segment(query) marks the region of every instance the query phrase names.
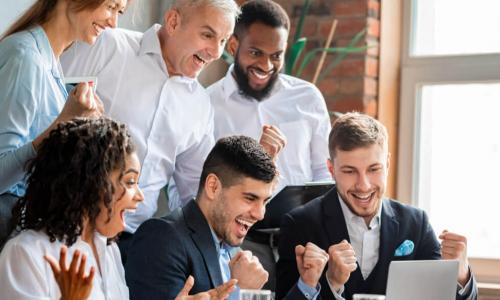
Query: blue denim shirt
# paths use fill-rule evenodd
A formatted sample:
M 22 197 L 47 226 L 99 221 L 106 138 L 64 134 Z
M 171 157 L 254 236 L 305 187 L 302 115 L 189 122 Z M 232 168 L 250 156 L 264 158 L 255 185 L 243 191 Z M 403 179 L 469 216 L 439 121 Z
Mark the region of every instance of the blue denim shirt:
M 10 35 L 0 42 L 0 194 L 7 192 L 20 196 L 25 194 L 24 167 L 26 162 L 36 154 L 31 142 L 51 125 L 62 109 L 68 95 L 64 86 L 60 64 L 56 59 L 47 37 L 41 26 L 36 27 Z

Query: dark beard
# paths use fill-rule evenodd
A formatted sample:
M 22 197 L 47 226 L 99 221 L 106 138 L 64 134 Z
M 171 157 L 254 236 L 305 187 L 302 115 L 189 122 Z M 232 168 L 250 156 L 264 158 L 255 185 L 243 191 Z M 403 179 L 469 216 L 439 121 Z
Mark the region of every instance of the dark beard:
M 269 95 L 271 91 L 275 84 L 278 77 L 278 72 L 275 71 L 271 76 L 270 80 L 264 88 L 260 90 L 256 90 L 252 88 L 249 84 L 249 80 L 248 76 L 241 67 L 238 61 L 238 54 L 235 58 L 234 67 L 234 77 L 238 85 L 239 91 L 240 94 L 247 98 L 253 98 L 257 100 L 257 101 L 261 101 Z

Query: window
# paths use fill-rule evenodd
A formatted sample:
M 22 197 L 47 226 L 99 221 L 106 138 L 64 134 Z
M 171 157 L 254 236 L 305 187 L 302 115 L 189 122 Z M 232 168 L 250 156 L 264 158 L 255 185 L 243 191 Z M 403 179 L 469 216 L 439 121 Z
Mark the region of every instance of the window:
M 500 235 L 498 231 L 498 215 L 500 211 L 500 197 L 497 189 L 500 185 L 500 36 L 494 33 L 500 25 L 500 20 L 494 13 L 500 11 L 500 2 L 495 0 L 463 1 L 441 0 L 404 0 L 404 42 L 403 47 L 398 169 L 398 198 L 425 209 L 436 232 L 446 229 L 462 233 L 468 237 L 468 252 L 474 271 L 480 280 L 500 283 Z

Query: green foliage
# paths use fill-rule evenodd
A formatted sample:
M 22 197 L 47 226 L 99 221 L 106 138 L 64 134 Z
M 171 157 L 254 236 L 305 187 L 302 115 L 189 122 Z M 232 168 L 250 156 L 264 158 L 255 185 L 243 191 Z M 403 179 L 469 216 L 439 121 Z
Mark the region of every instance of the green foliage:
M 304 21 L 309 11 L 312 0 L 304 0 L 299 20 L 294 37 L 294 41 L 287 54 L 285 68 L 285 73 L 293 76 L 301 77 L 304 70 L 314 59 L 318 55 L 325 51 L 330 55 L 336 54 L 335 59 L 329 63 L 325 69 L 320 74 L 318 81 L 320 81 L 346 58 L 348 54 L 365 52 L 370 46 L 357 46 L 366 33 L 366 28 L 356 34 L 346 47 L 316 48 L 306 52 L 297 70 L 296 67 L 307 44 L 307 37 L 302 37 Z

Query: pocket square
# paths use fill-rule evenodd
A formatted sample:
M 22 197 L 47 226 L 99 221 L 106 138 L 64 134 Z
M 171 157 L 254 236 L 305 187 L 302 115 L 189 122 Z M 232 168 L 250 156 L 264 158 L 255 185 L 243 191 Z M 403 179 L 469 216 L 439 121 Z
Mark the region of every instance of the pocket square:
M 400 244 L 400 245 L 395 251 L 394 256 L 406 256 L 412 253 L 414 249 L 414 245 L 413 241 L 409 240 L 405 240 L 404 242 Z

